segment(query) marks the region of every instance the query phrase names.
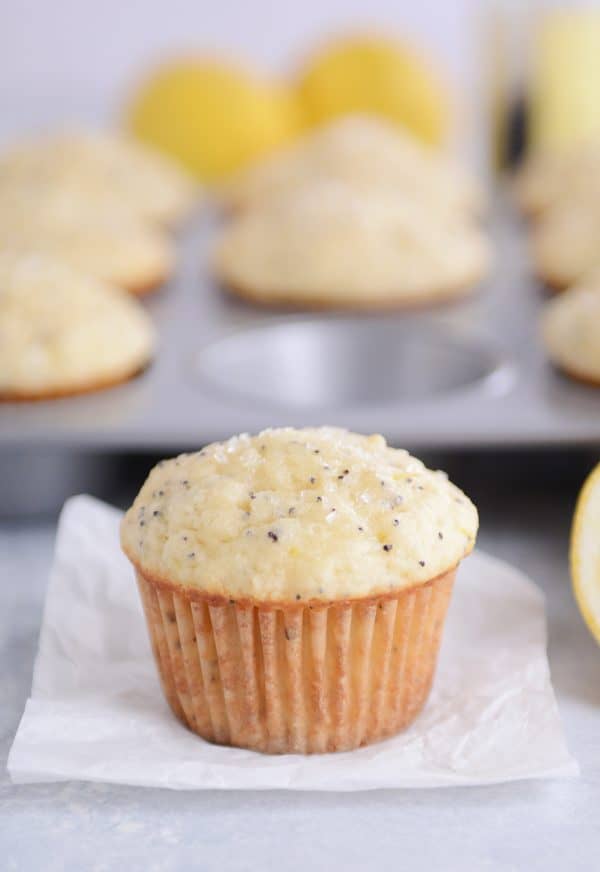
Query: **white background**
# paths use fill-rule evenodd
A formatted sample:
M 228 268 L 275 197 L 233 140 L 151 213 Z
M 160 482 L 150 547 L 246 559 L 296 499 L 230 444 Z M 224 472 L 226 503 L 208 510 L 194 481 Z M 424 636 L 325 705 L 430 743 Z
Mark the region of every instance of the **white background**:
M 366 26 L 404 36 L 429 53 L 462 97 L 463 106 L 472 109 L 479 86 L 481 57 L 477 53 L 482 13 L 490 4 L 481 0 L 422 0 L 416 3 L 387 0 L 307 0 L 300 2 L 257 0 L 210 0 L 94 0 L 0 0 L 0 97 L 3 107 L 1 123 L 4 132 L 45 125 L 64 115 L 116 117 L 133 85 L 152 65 L 173 54 L 198 51 L 243 60 L 267 72 L 290 73 L 308 50 L 330 35 Z M 460 125 L 472 124 L 472 113 L 464 109 Z

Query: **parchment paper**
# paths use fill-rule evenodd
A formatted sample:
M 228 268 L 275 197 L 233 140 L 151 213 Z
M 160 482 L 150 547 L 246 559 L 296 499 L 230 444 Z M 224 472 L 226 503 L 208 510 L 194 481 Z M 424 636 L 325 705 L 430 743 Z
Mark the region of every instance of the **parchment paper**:
M 7 763 L 13 782 L 84 780 L 184 789 L 286 789 L 344 791 L 383 788 L 476 785 L 519 779 L 574 775 L 579 769 L 567 749 L 550 680 L 546 651 L 546 630 L 543 595 L 520 571 L 479 551 L 461 565 L 449 614 L 433 692 L 424 711 L 410 729 L 394 738 L 352 752 L 312 756 L 268 756 L 249 751 L 211 745 L 185 729 L 171 714 L 159 688 L 132 569 L 118 547 L 120 512 L 86 495 L 69 499 L 61 516 L 31 693 Z

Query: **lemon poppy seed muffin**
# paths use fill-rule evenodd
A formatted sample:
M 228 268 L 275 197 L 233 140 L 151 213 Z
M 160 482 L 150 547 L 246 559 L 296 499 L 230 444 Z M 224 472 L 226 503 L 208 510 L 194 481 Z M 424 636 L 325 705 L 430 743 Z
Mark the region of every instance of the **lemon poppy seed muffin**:
M 600 267 L 600 197 L 596 203 L 575 200 L 549 208 L 532 228 L 530 247 L 536 275 L 551 289 L 562 290 L 583 280 L 588 273 Z
M 432 681 L 443 623 L 457 565 L 473 548 L 478 522 L 475 506 L 441 473 L 431 471 L 405 451 L 390 448 L 381 436 L 361 436 L 332 428 L 297 430 L 286 428 L 237 437 L 157 465 L 122 522 L 122 546 L 135 568 L 163 688 L 174 712 L 186 725 L 208 740 L 278 753 L 347 750 L 391 734 L 408 725 L 424 704 Z
M 139 219 L 169 226 L 177 224 L 190 212 L 197 195 L 196 188 L 187 174 L 176 164 L 164 155 L 121 133 L 97 130 L 75 130 L 64 131 L 15 144 L 0 156 L 0 192 L 24 186 L 48 193 L 67 190 L 92 206 L 106 207 L 113 206 L 127 209 Z
M 514 191 L 517 204 L 526 216 L 536 219 L 540 218 L 547 210 L 569 204 L 572 200 L 600 203 L 600 147 L 597 142 L 588 142 L 571 149 L 533 153 L 518 170 L 514 182 Z
M 78 193 L 68 190 L 39 191 L 32 187 L 14 188 L 3 192 L 0 185 L 0 251 L 9 253 L 35 251 L 65 263 L 77 270 L 123 288 L 136 295 L 142 295 L 157 289 L 169 278 L 173 270 L 175 257 L 173 244 L 163 231 L 141 220 L 126 208 L 99 204 L 81 198 Z
M 0 399 L 6 401 L 43 399 L 91 391 L 114 385 L 134 376 L 148 365 L 154 352 L 155 338 L 152 323 L 141 305 L 121 290 L 76 272 L 65 265 L 38 255 L 9 256 L 0 254 Z
M 215 274 L 220 283 L 235 294 L 257 303 L 359 308 L 370 308 L 428 304 L 460 298 L 470 293 L 488 272 L 491 258 L 489 245 L 483 233 L 472 223 L 457 217 L 434 213 L 414 201 L 397 197 L 387 192 L 328 181 L 311 182 L 235 216 L 224 229 L 217 243 L 214 260 Z
M 573 378 L 600 386 L 600 283 L 594 285 L 587 284 L 567 290 L 559 296 L 547 303 L 542 315 L 541 328 L 543 342 L 548 355 L 553 363 Z
M 260 205 L 271 197 L 313 181 L 321 182 L 332 179 L 351 185 L 385 191 L 396 196 L 415 200 L 433 211 L 454 214 L 480 214 L 484 205 L 484 193 L 476 180 L 448 157 L 424 145 L 398 126 L 368 115 L 350 115 L 326 125 L 306 137 L 297 144 L 259 163 L 232 180 L 221 194 L 226 207 L 237 209 Z
M 179 224 L 191 211 L 198 197 L 198 187 L 180 165 L 163 153 L 125 134 L 105 131 L 80 131 L 72 136 L 74 150 L 79 152 L 82 166 L 82 179 L 90 178 L 88 185 L 109 186 L 120 194 L 124 200 L 141 218 L 169 227 Z

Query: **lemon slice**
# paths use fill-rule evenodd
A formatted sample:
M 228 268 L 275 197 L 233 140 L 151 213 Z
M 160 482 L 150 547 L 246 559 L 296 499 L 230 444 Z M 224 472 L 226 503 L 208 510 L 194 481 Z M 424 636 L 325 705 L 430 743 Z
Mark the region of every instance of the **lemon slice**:
M 579 495 L 575 511 L 571 535 L 570 550 L 570 565 L 574 594 L 581 613 L 589 629 L 600 644 L 600 463 L 588 477 Z

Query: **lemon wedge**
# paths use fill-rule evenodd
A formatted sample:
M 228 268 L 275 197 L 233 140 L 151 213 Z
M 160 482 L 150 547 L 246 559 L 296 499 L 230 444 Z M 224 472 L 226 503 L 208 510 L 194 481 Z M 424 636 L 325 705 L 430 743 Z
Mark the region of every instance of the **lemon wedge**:
M 600 644 L 600 464 L 598 464 L 586 480 L 577 501 L 571 533 L 570 552 L 570 564 L 573 588 L 578 607 L 589 629 Z

